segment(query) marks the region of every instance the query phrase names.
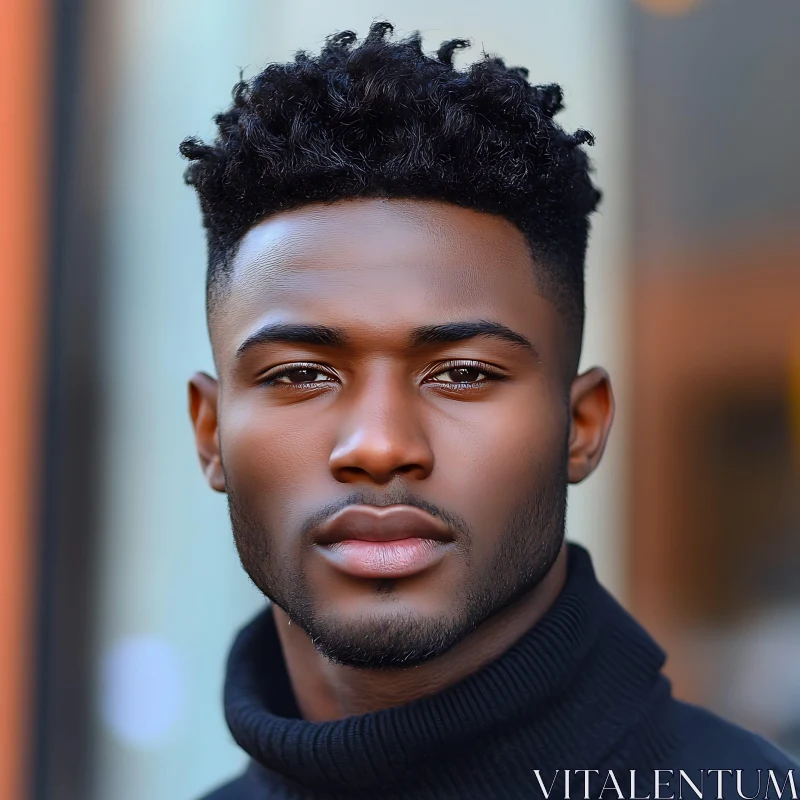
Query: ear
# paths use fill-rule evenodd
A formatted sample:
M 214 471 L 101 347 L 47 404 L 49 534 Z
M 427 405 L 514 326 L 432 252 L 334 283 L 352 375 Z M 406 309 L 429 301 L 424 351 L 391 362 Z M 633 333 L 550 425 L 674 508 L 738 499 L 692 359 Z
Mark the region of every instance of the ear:
M 204 474 L 211 488 L 219 492 L 225 492 L 225 483 L 219 444 L 218 429 L 218 381 L 204 373 L 196 373 L 189 382 L 189 410 L 195 434 L 196 448 Z
M 615 413 L 615 402 L 608 374 L 602 368 L 594 368 L 576 377 L 572 383 L 570 397 L 571 419 L 569 445 L 568 478 L 570 483 L 580 483 L 594 471 L 600 460 L 604 451 Z

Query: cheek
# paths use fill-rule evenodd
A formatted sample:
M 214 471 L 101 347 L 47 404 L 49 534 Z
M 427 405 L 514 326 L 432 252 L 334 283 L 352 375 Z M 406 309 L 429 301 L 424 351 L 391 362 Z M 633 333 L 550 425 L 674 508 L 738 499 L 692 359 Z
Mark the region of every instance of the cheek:
M 260 508 L 272 508 L 288 503 L 297 496 L 300 487 L 308 486 L 327 464 L 323 439 L 314 425 L 314 416 L 308 414 L 299 406 L 291 409 L 270 407 L 258 402 L 257 392 L 251 392 L 245 398 L 234 400 L 224 407 L 220 423 L 220 442 L 227 480 L 232 489 L 244 498 L 251 500 Z
M 525 392 L 494 408 L 484 406 L 458 425 L 441 431 L 436 447 L 439 476 L 452 507 L 460 510 L 477 532 L 501 531 L 515 510 L 544 485 L 551 483 L 564 458 L 567 432 L 567 416 L 565 404 L 543 387 L 538 393 Z

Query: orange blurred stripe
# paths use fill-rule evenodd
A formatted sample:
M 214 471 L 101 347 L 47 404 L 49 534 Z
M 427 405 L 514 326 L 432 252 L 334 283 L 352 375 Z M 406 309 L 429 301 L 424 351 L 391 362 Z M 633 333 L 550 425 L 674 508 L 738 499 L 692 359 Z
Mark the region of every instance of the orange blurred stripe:
M 800 324 L 796 329 L 791 357 L 790 372 L 790 410 L 793 435 L 793 443 L 797 466 L 800 470 Z
M 32 624 L 35 518 L 35 481 L 37 465 L 43 283 L 46 233 L 46 181 L 49 144 L 45 129 L 48 115 L 48 17 L 44 0 L 0 0 L 0 244 L 0 474 L 0 539 L 3 543 L 0 569 L 0 798 L 23 798 L 27 766 L 32 682 Z

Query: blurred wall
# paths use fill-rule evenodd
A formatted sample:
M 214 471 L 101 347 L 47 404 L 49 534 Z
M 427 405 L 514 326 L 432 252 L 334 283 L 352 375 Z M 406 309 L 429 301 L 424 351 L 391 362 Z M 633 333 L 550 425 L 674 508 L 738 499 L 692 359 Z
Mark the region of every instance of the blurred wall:
M 800 61 L 796 33 L 800 24 L 800 4 L 791 0 L 754 3 L 743 0 L 642 0 L 629 6 L 633 169 L 632 242 L 633 286 L 631 486 L 632 526 L 629 593 L 634 611 L 670 654 L 666 669 L 678 694 L 761 733 L 796 755 L 800 753 L 800 581 L 800 444 L 796 424 L 800 407 L 796 388 L 800 347 L 800 164 L 790 144 L 800 121 L 800 96 L 795 87 Z M 650 14 L 655 6 L 681 14 Z
M 184 166 L 176 147 L 186 134 L 211 135 L 211 116 L 226 104 L 239 68 L 262 61 L 271 39 L 271 9 L 255 0 L 197 3 L 186 0 L 120 0 L 106 16 L 107 39 L 93 44 L 102 49 L 114 81 L 103 101 L 108 127 L 104 269 L 100 360 L 103 388 L 96 498 L 99 505 L 93 658 L 95 696 L 91 789 L 93 799 L 193 797 L 244 763 L 223 725 L 221 699 L 224 662 L 232 634 L 262 602 L 239 567 L 229 528 L 224 498 L 209 491 L 200 473 L 189 424 L 186 382 L 195 369 L 213 370 L 204 317 L 205 246 L 195 196 L 182 182 Z
M 194 194 L 182 184 L 177 145 L 186 134 L 211 135 L 210 116 L 225 106 L 240 66 L 248 77 L 266 61 L 289 59 L 298 48 L 318 49 L 327 34 L 349 27 L 363 35 L 376 16 L 394 21 L 401 34 L 421 29 L 428 49 L 453 36 L 473 38 L 476 58 L 482 47 L 530 68 L 532 81 L 562 83 L 566 93 L 565 126 L 592 129 L 599 143 L 592 153 L 606 200 L 596 222 L 588 266 L 588 322 L 584 363 L 608 366 L 619 388 L 620 412 L 612 444 L 599 475 L 570 494 L 569 533 L 592 548 L 601 577 L 618 593 L 624 593 L 624 535 L 625 355 L 621 343 L 625 326 L 626 142 L 622 5 L 614 0 L 506 1 L 493 7 L 459 2 L 346 0 L 334 3 L 237 0 L 191 3 L 186 0 L 119 0 L 112 8 L 94 9 L 106 17 L 104 38 L 89 45 L 100 50 L 111 82 L 102 98 L 108 131 L 104 168 L 105 226 L 101 312 L 100 370 L 102 389 L 95 499 L 100 505 L 92 651 L 94 678 L 91 795 L 96 800 L 168 800 L 195 795 L 238 770 L 243 762 L 224 726 L 220 699 L 224 659 L 234 630 L 261 602 L 237 564 L 223 499 L 207 490 L 197 465 L 187 416 L 185 381 L 196 368 L 212 369 L 203 316 L 204 244 Z

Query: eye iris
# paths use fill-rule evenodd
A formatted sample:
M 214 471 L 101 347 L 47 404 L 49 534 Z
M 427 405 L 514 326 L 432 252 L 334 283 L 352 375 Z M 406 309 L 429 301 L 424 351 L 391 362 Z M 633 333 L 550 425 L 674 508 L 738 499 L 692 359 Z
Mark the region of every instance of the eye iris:
M 307 383 L 314 382 L 314 378 L 319 374 L 318 370 L 311 368 L 299 368 L 287 373 L 287 377 L 291 383 Z
M 454 382 L 470 383 L 475 382 L 479 379 L 481 373 L 476 367 L 456 367 L 458 368 L 453 368 L 449 371 Z

